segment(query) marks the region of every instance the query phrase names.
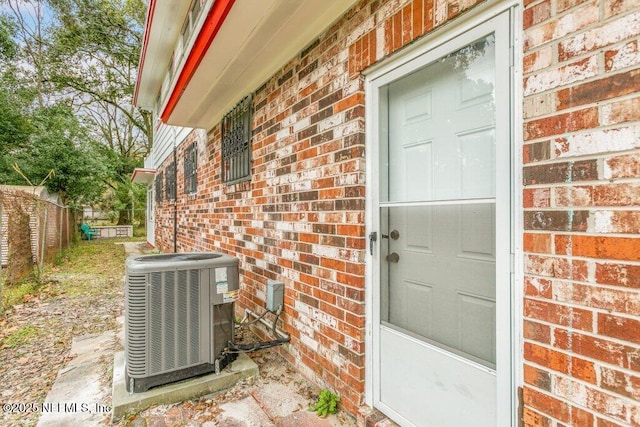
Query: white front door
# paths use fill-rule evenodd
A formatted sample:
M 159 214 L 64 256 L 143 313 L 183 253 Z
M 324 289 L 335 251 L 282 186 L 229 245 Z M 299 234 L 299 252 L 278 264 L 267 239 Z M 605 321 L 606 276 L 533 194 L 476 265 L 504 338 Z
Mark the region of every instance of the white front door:
M 155 245 L 155 217 L 154 212 L 155 208 L 154 203 L 154 186 L 149 186 L 147 190 L 147 198 L 146 221 L 146 226 L 147 242 L 152 245 Z
M 511 414 L 498 414 L 498 377 L 510 374 L 510 234 L 509 109 L 508 18 L 505 14 L 440 45 L 407 63 L 375 79 L 370 86 L 377 109 L 373 127 L 377 140 L 377 193 L 374 197 L 374 226 L 378 229 L 379 251 L 377 257 L 374 317 L 374 404 L 403 425 L 430 426 L 497 426 Z

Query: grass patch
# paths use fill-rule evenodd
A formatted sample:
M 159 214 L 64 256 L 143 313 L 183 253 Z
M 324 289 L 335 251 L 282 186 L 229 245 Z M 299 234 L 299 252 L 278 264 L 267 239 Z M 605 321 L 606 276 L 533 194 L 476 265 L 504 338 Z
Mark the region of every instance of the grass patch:
M 45 291 L 48 297 L 58 295 L 62 293 L 69 296 L 88 295 L 99 295 L 109 291 L 114 286 L 119 286 L 122 278 L 126 254 L 122 242 L 143 242 L 145 239 L 135 238 L 125 238 L 121 239 L 101 239 L 89 241 L 78 241 L 56 258 L 54 265 L 45 265 L 41 282 L 34 280 L 17 285 L 6 286 L 4 280 L 1 292 L 0 313 L 4 313 L 16 304 L 22 304 L 31 295 L 37 295 Z M 49 279 L 53 277 L 53 284 Z
M 28 282 L 24 282 L 18 285 L 5 286 L 3 281 L 2 292 L 2 298 L 1 302 L 2 306 L 2 313 L 17 304 L 23 303 L 26 296 L 36 294 L 41 289 L 43 285 L 36 282 L 30 281 Z
M 12 348 L 20 346 L 29 342 L 32 338 L 36 336 L 39 330 L 33 326 L 29 325 L 21 328 L 12 333 L 2 340 L 0 344 L 4 347 Z
M 60 284 L 62 292 L 69 296 L 96 296 L 112 292 L 112 288 L 121 286 L 126 256 L 124 246 L 120 243 L 129 242 L 143 242 L 143 240 L 135 238 L 125 238 L 121 239 L 100 239 L 89 241 L 80 241 L 75 245 L 66 250 L 59 259 L 56 266 L 45 272 L 54 274 Z
M 73 271 L 74 273 L 97 274 L 102 274 L 117 271 L 122 268 L 126 257 L 123 244 L 116 244 L 128 241 L 139 241 L 139 239 L 101 239 L 89 241 L 81 241 L 64 252 L 63 256 L 59 259 L 58 263 L 57 270 L 68 271 Z

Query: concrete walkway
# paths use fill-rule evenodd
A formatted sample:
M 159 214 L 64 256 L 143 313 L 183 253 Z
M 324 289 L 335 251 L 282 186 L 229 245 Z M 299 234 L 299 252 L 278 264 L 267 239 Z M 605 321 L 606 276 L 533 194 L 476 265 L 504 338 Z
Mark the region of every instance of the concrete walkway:
M 66 426 L 103 426 L 110 419 L 109 390 L 103 386 L 101 378 L 104 374 L 104 367 L 103 358 L 110 358 L 114 350 L 116 339 L 114 331 L 110 331 L 100 334 L 87 335 L 74 338 L 70 354 L 73 358 L 64 368 L 59 371 L 55 382 L 47 396 L 41 410 L 42 414 L 37 425 L 39 427 Z

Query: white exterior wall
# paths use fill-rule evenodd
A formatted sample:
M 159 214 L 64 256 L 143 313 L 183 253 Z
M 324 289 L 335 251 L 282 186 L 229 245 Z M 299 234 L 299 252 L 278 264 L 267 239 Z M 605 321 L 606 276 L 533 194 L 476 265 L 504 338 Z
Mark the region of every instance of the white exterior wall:
M 158 169 L 167 158 L 173 153 L 174 144 L 179 145 L 192 132 L 193 128 L 173 126 L 160 123 L 156 128 L 154 135 L 154 142 L 152 150 L 148 157 L 145 160 L 145 168 Z
M 144 167 L 148 169 L 153 169 L 157 170 L 169 156 L 173 153 L 174 147 L 180 145 L 193 130 L 193 128 L 174 126 L 168 125 L 158 122 L 155 128 L 153 147 L 149 155 L 145 158 Z M 147 203 L 151 204 L 148 208 L 147 239 L 148 243 L 155 246 L 155 214 L 154 216 L 155 202 L 154 198 L 155 190 L 155 180 L 148 185 L 150 191 Z

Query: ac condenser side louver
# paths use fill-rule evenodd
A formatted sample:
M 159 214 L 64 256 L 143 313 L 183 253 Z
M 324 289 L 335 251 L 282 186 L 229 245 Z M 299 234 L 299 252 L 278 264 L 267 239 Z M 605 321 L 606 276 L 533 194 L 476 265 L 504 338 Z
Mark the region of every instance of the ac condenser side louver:
M 211 372 L 218 372 L 232 360 L 232 355 L 224 352 L 229 342 L 233 340 L 234 322 L 234 302 L 237 298 L 238 282 L 238 260 L 231 256 L 215 253 L 185 253 L 181 254 L 152 255 L 131 257 L 126 260 L 125 306 L 125 350 L 127 391 L 132 392 L 141 392 L 153 387 Z

